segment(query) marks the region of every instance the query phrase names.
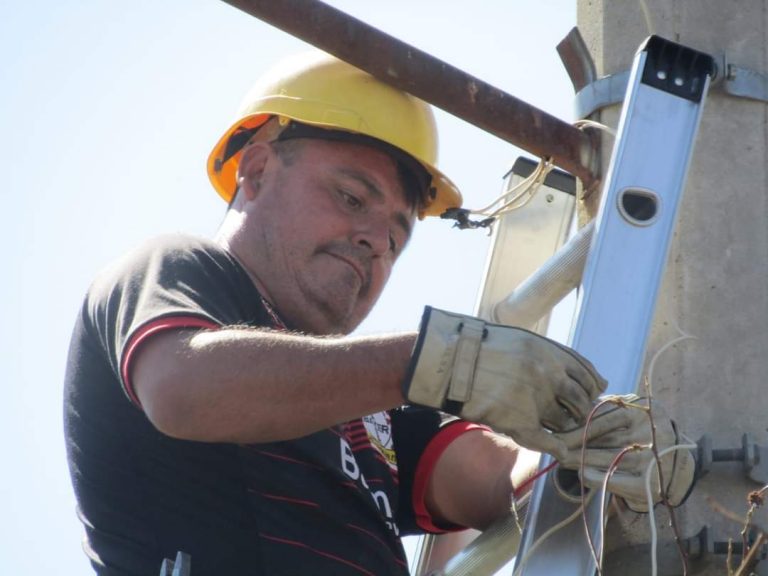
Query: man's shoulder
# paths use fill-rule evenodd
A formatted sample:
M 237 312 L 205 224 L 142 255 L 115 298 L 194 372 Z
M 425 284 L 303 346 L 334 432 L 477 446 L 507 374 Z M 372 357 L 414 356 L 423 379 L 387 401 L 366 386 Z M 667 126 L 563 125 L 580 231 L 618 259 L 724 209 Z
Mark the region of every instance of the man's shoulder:
M 200 264 L 208 261 L 223 262 L 231 262 L 231 258 L 225 250 L 210 239 L 184 234 L 165 234 L 146 240 L 125 253 L 99 272 L 96 277 L 95 284 L 114 281 L 116 277 L 140 273 L 148 268 L 175 264 L 182 264 L 186 262 Z
M 234 301 L 251 300 L 253 287 L 245 271 L 226 250 L 211 240 L 183 234 L 167 234 L 150 239 L 126 253 L 96 275 L 86 294 L 86 306 L 92 315 L 114 306 L 127 309 L 128 304 L 137 306 L 142 302 L 154 302 L 166 305 L 205 301 L 220 306 L 211 301 L 211 295 L 229 294 Z
M 177 233 L 156 236 L 145 241 L 123 256 L 122 260 L 139 260 L 155 258 L 192 258 L 207 255 L 214 258 L 229 257 L 226 251 L 211 239 L 185 234 Z

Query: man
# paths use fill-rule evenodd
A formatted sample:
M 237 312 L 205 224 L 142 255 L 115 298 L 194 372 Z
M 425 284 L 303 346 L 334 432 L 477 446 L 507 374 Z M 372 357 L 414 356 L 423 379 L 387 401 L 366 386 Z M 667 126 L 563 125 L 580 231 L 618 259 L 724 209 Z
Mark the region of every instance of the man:
M 365 318 L 383 289 L 417 219 L 461 204 L 457 188 L 435 167 L 435 125 L 427 105 L 325 55 L 302 55 L 265 76 L 248 98 L 240 117 L 215 147 L 208 164 L 212 183 L 230 205 L 215 241 L 176 235 L 155 239 L 101 274 L 89 291 L 73 335 L 65 388 L 65 423 L 71 472 L 86 533 L 86 551 L 99 575 L 152 574 L 179 550 L 191 554 L 192 576 L 254 574 L 408 574 L 400 536 L 411 533 L 485 527 L 508 511 L 512 490 L 530 471 L 516 467 L 518 443 L 572 462 L 582 437 L 581 427 L 605 383 L 588 362 L 566 348 L 522 330 L 488 325 L 474 318 L 427 308 L 419 333 L 358 337 L 346 336 Z M 602 455 L 621 446 L 623 428 L 637 434 L 645 427 L 611 415 L 599 418 L 592 436 L 611 439 L 595 448 Z

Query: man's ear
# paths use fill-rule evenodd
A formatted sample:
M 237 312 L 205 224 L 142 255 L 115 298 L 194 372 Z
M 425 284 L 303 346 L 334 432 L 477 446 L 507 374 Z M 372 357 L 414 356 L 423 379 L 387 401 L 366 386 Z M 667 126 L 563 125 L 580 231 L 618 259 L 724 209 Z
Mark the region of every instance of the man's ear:
M 250 142 L 243 150 L 238 167 L 237 176 L 237 182 L 238 188 L 247 200 L 253 200 L 259 191 L 261 179 L 268 161 L 272 153 L 271 145 L 265 142 Z

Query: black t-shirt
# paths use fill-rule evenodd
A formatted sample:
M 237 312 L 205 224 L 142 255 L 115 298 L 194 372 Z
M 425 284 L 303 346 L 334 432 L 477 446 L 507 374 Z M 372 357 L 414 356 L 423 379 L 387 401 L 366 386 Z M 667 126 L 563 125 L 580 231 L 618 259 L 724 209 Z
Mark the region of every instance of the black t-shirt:
M 90 288 L 73 332 L 66 377 L 64 409 L 67 452 L 80 516 L 86 531 L 85 550 L 98 574 L 155 576 L 162 560 L 183 551 L 191 555 L 192 576 L 408 574 L 400 536 L 434 528 L 420 500 L 433 463 L 448 440 L 473 426 L 454 422 L 447 424 L 438 412 L 407 407 L 373 415 L 291 441 L 246 445 L 175 440 L 157 431 L 142 412 L 127 379 L 132 353 L 156 332 L 179 327 L 214 329 L 224 326 L 274 327 L 274 322 L 248 275 L 228 253 L 209 241 L 173 235 L 150 242 L 103 273 Z

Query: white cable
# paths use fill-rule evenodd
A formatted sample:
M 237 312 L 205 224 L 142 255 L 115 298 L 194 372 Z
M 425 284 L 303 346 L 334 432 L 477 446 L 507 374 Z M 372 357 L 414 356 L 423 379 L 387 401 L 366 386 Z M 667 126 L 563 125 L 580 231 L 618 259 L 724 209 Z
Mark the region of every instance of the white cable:
M 655 457 L 649 463 L 645 473 L 645 485 L 651 536 L 651 548 L 652 576 L 657 576 L 658 569 L 657 562 L 657 534 L 655 522 L 654 505 L 651 483 L 651 473 L 657 462 Z M 673 451 L 683 449 L 693 450 L 697 449 L 697 444 L 679 444 L 666 448 L 658 453 L 659 460 L 665 455 Z
M 647 377 L 647 388 L 649 403 L 652 401 L 652 393 L 653 371 L 657 360 L 661 355 L 665 351 L 672 346 L 687 339 L 697 339 L 697 337 L 688 334 L 684 332 L 678 327 L 676 326 L 681 335 L 668 342 L 659 349 L 653 356 L 649 365 Z
M 515 210 L 521 209 L 531 201 L 535 196 L 548 175 L 555 166 L 547 159 L 542 159 L 537 169 L 538 172 L 529 185 L 512 199 L 507 202 L 494 212 L 490 216 L 499 216 Z M 524 195 L 527 195 L 520 204 L 515 204 L 519 199 L 524 197 Z
M 607 528 L 607 521 L 606 514 L 608 506 L 607 495 L 610 492 L 607 488 L 610 476 L 618 470 L 618 466 L 611 471 L 610 469 L 606 472 L 601 491 L 601 500 L 599 524 L 601 532 L 598 570 L 598 574 L 602 574 L 602 570 L 605 548 L 605 535 Z M 648 450 L 652 449 L 652 445 L 642 445 L 639 449 Z
M 651 546 L 652 576 L 657 576 L 657 534 L 655 522 L 655 515 L 653 509 L 653 496 L 651 490 L 651 482 L 650 477 L 653 467 L 657 462 L 656 458 L 653 458 L 647 467 L 645 479 L 645 484 L 649 518 L 651 535 Z M 652 410 L 652 394 L 653 372 L 657 360 L 663 352 L 678 342 L 688 339 L 696 339 L 696 337 L 683 332 L 675 323 L 675 327 L 681 335 L 668 342 L 655 353 L 649 364 L 646 382 L 649 406 Z M 693 443 L 676 445 L 663 449 L 658 455 L 659 460 L 664 455 L 675 450 L 684 448 L 689 449 L 695 449 L 698 447 Z
M 642 12 L 644 17 L 647 28 L 648 35 L 654 35 L 654 28 L 652 18 L 649 10 L 645 1 L 646 0 L 638 0 Z
M 617 135 L 617 131 L 614 129 L 606 125 L 596 121 L 588 119 L 581 119 L 573 122 L 573 126 L 577 128 L 581 129 L 589 127 L 598 129 L 603 131 L 609 134 L 614 137 Z
M 511 188 L 504 192 L 490 203 L 490 204 L 482 208 L 470 210 L 471 214 L 485 215 L 489 214 L 495 206 L 503 201 L 507 202 L 506 198 L 513 194 L 517 194 L 512 201 L 520 195 L 524 193 L 526 188 L 533 182 L 538 175 L 543 164 L 540 162 L 531 174 Z M 522 190 L 518 195 L 517 192 L 522 189 Z
M 653 496 L 651 486 L 651 475 L 653 468 L 657 461 L 655 456 L 648 465 L 645 475 L 645 485 L 651 534 L 652 576 L 657 576 L 658 571 L 656 550 L 657 546 L 657 533 L 655 523 L 655 515 L 653 509 Z M 592 499 L 594 491 L 587 498 L 583 504 L 578 507 L 574 513 L 542 534 L 521 559 L 516 570 L 514 571 L 513 576 L 519 576 L 522 570 L 532 555 L 547 538 L 567 525 L 579 516 L 584 508 Z M 652 376 L 656 361 L 661 354 L 674 344 L 687 339 L 695 339 L 697 338 L 685 333 L 677 327 L 681 335 L 667 343 L 655 353 L 649 365 L 647 383 L 650 402 Z M 698 446 L 693 443 L 670 446 L 658 453 L 659 459 L 665 455 L 676 450 L 683 449 L 695 450 Z M 602 558 L 603 551 L 601 546 L 600 554 Z M 690 441 L 686 436 L 685 441 Z
M 533 172 L 520 182 L 513 187 L 502 194 L 487 206 L 479 209 L 470 210 L 470 214 L 482 215 L 490 217 L 495 217 L 520 208 L 526 205 L 536 193 L 548 174 L 554 166 L 549 159 L 541 159 Z M 513 205 L 526 195 L 528 193 L 528 197 L 519 205 Z
M 541 158 L 534 171 L 523 180 L 499 196 L 489 204 L 482 208 L 469 210 L 471 214 L 489 217 L 496 217 L 501 216 L 509 212 L 523 208 L 533 199 L 549 173 L 554 169 L 554 165 L 549 158 Z M 572 124 L 579 129 L 590 127 L 602 130 L 616 137 L 616 130 L 604 124 L 588 119 L 581 119 Z M 519 204 L 514 204 L 522 199 Z

